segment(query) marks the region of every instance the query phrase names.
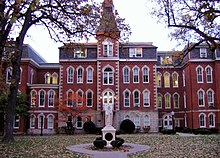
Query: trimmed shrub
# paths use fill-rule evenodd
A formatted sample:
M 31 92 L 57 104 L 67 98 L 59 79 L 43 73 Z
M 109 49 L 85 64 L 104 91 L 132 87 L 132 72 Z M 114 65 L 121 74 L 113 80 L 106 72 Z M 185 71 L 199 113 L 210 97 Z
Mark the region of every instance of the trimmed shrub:
M 210 128 L 209 131 L 210 129 L 211 133 L 218 133 L 218 129 L 216 128 Z
M 181 131 L 184 133 L 192 133 L 192 129 L 188 128 L 185 128 Z
M 123 138 L 117 137 L 116 136 L 116 141 L 120 141 L 122 145 L 123 145 L 125 141 L 124 140 Z
M 131 120 L 127 119 L 126 119 L 122 121 L 120 125 L 120 130 L 125 133 L 129 133 L 129 134 L 134 132 L 135 130 L 135 125 Z
M 102 140 L 102 137 L 97 137 L 96 140 Z
M 161 133 L 166 134 L 170 134 L 168 135 L 172 134 L 175 134 L 176 132 L 174 130 L 170 129 L 163 129 L 162 128 Z
M 93 144 L 96 148 L 103 149 L 104 147 L 105 145 L 106 147 L 107 143 L 105 140 L 95 140 L 93 143 Z
M 112 147 L 117 148 L 121 147 L 122 146 L 122 142 L 118 140 L 113 140 L 111 143 Z
M 207 134 L 211 134 L 211 131 L 209 129 L 205 128 L 197 128 L 199 129 L 194 129 L 193 133 L 196 134 L 200 134 L 204 135 Z
M 85 122 L 83 125 L 83 128 L 86 133 L 88 133 L 92 134 L 96 133 L 96 128 L 95 124 L 91 121 L 87 121 L 89 122 Z

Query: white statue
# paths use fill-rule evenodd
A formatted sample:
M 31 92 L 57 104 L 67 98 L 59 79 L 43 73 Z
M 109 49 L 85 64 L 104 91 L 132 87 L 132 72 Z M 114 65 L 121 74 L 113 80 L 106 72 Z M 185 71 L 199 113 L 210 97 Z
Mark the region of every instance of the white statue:
M 111 105 L 106 105 L 105 108 L 105 126 L 112 126 L 113 118 L 113 106 Z

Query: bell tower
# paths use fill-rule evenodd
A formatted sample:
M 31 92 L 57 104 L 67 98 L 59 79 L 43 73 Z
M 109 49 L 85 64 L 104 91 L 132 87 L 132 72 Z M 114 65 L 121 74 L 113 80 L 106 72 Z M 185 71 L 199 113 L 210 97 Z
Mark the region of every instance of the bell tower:
M 120 77 L 119 70 L 119 41 L 120 33 L 117 27 L 116 19 L 115 18 L 113 0 L 104 0 L 102 4 L 102 16 L 98 27 L 96 32 L 97 46 L 97 102 L 97 116 L 101 126 L 105 126 L 102 131 L 103 133 L 103 137 L 107 142 L 108 146 L 112 142 L 110 141 L 115 140 L 115 130 L 114 126 L 117 120 L 116 117 L 117 113 L 119 113 L 119 99 L 118 101 L 119 93 L 119 75 Z

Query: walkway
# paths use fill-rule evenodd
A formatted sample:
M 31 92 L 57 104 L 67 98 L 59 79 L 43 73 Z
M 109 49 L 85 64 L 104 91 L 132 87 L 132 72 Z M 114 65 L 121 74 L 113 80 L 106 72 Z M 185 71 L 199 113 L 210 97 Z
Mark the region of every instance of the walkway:
M 192 137 L 199 136 L 201 135 L 197 135 L 190 133 L 178 133 L 180 132 L 176 133 L 177 134 L 181 137 Z
M 140 152 L 148 151 L 150 148 L 149 146 L 145 145 L 134 144 L 128 143 L 123 144 L 126 145 L 133 147 L 132 148 L 126 151 L 97 151 L 86 149 L 86 147 L 93 145 L 91 144 L 84 144 L 71 146 L 67 147 L 67 149 L 73 152 L 86 154 L 93 155 L 93 158 L 127 158 L 127 154 L 132 154 Z

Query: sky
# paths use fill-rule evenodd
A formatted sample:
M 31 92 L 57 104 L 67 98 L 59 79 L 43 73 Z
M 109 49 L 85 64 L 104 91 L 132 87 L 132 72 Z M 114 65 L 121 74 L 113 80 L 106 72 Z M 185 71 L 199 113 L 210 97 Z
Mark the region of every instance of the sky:
M 150 0 L 113 0 L 114 6 L 118 12 L 120 17 L 125 19 L 126 23 L 130 25 L 132 33 L 129 39 L 130 42 L 153 42 L 153 45 L 157 46 L 159 51 L 163 51 L 174 50 L 177 44 L 175 41 L 171 41 L 168 36 L 169 30 L 164 25 L 157 23 L 157 18 L 150 16 L 149 11 L 152 7 L 151 6 Z M 59 51 L 58 47 L 62 46 L 62 43 L 56 43 L 51 39 L 50 39 L 49 35 L 44 27 L 38 26 L 37 27 L 33 26 L 27 33 L 27 37 L 25 39 L 24 44 L 28 44 L 40 54 L 47 62 L 53 63 L 57 63 L 59 60 Z M 94 0 L 98 2 L 102 2 L 104 0 Z

